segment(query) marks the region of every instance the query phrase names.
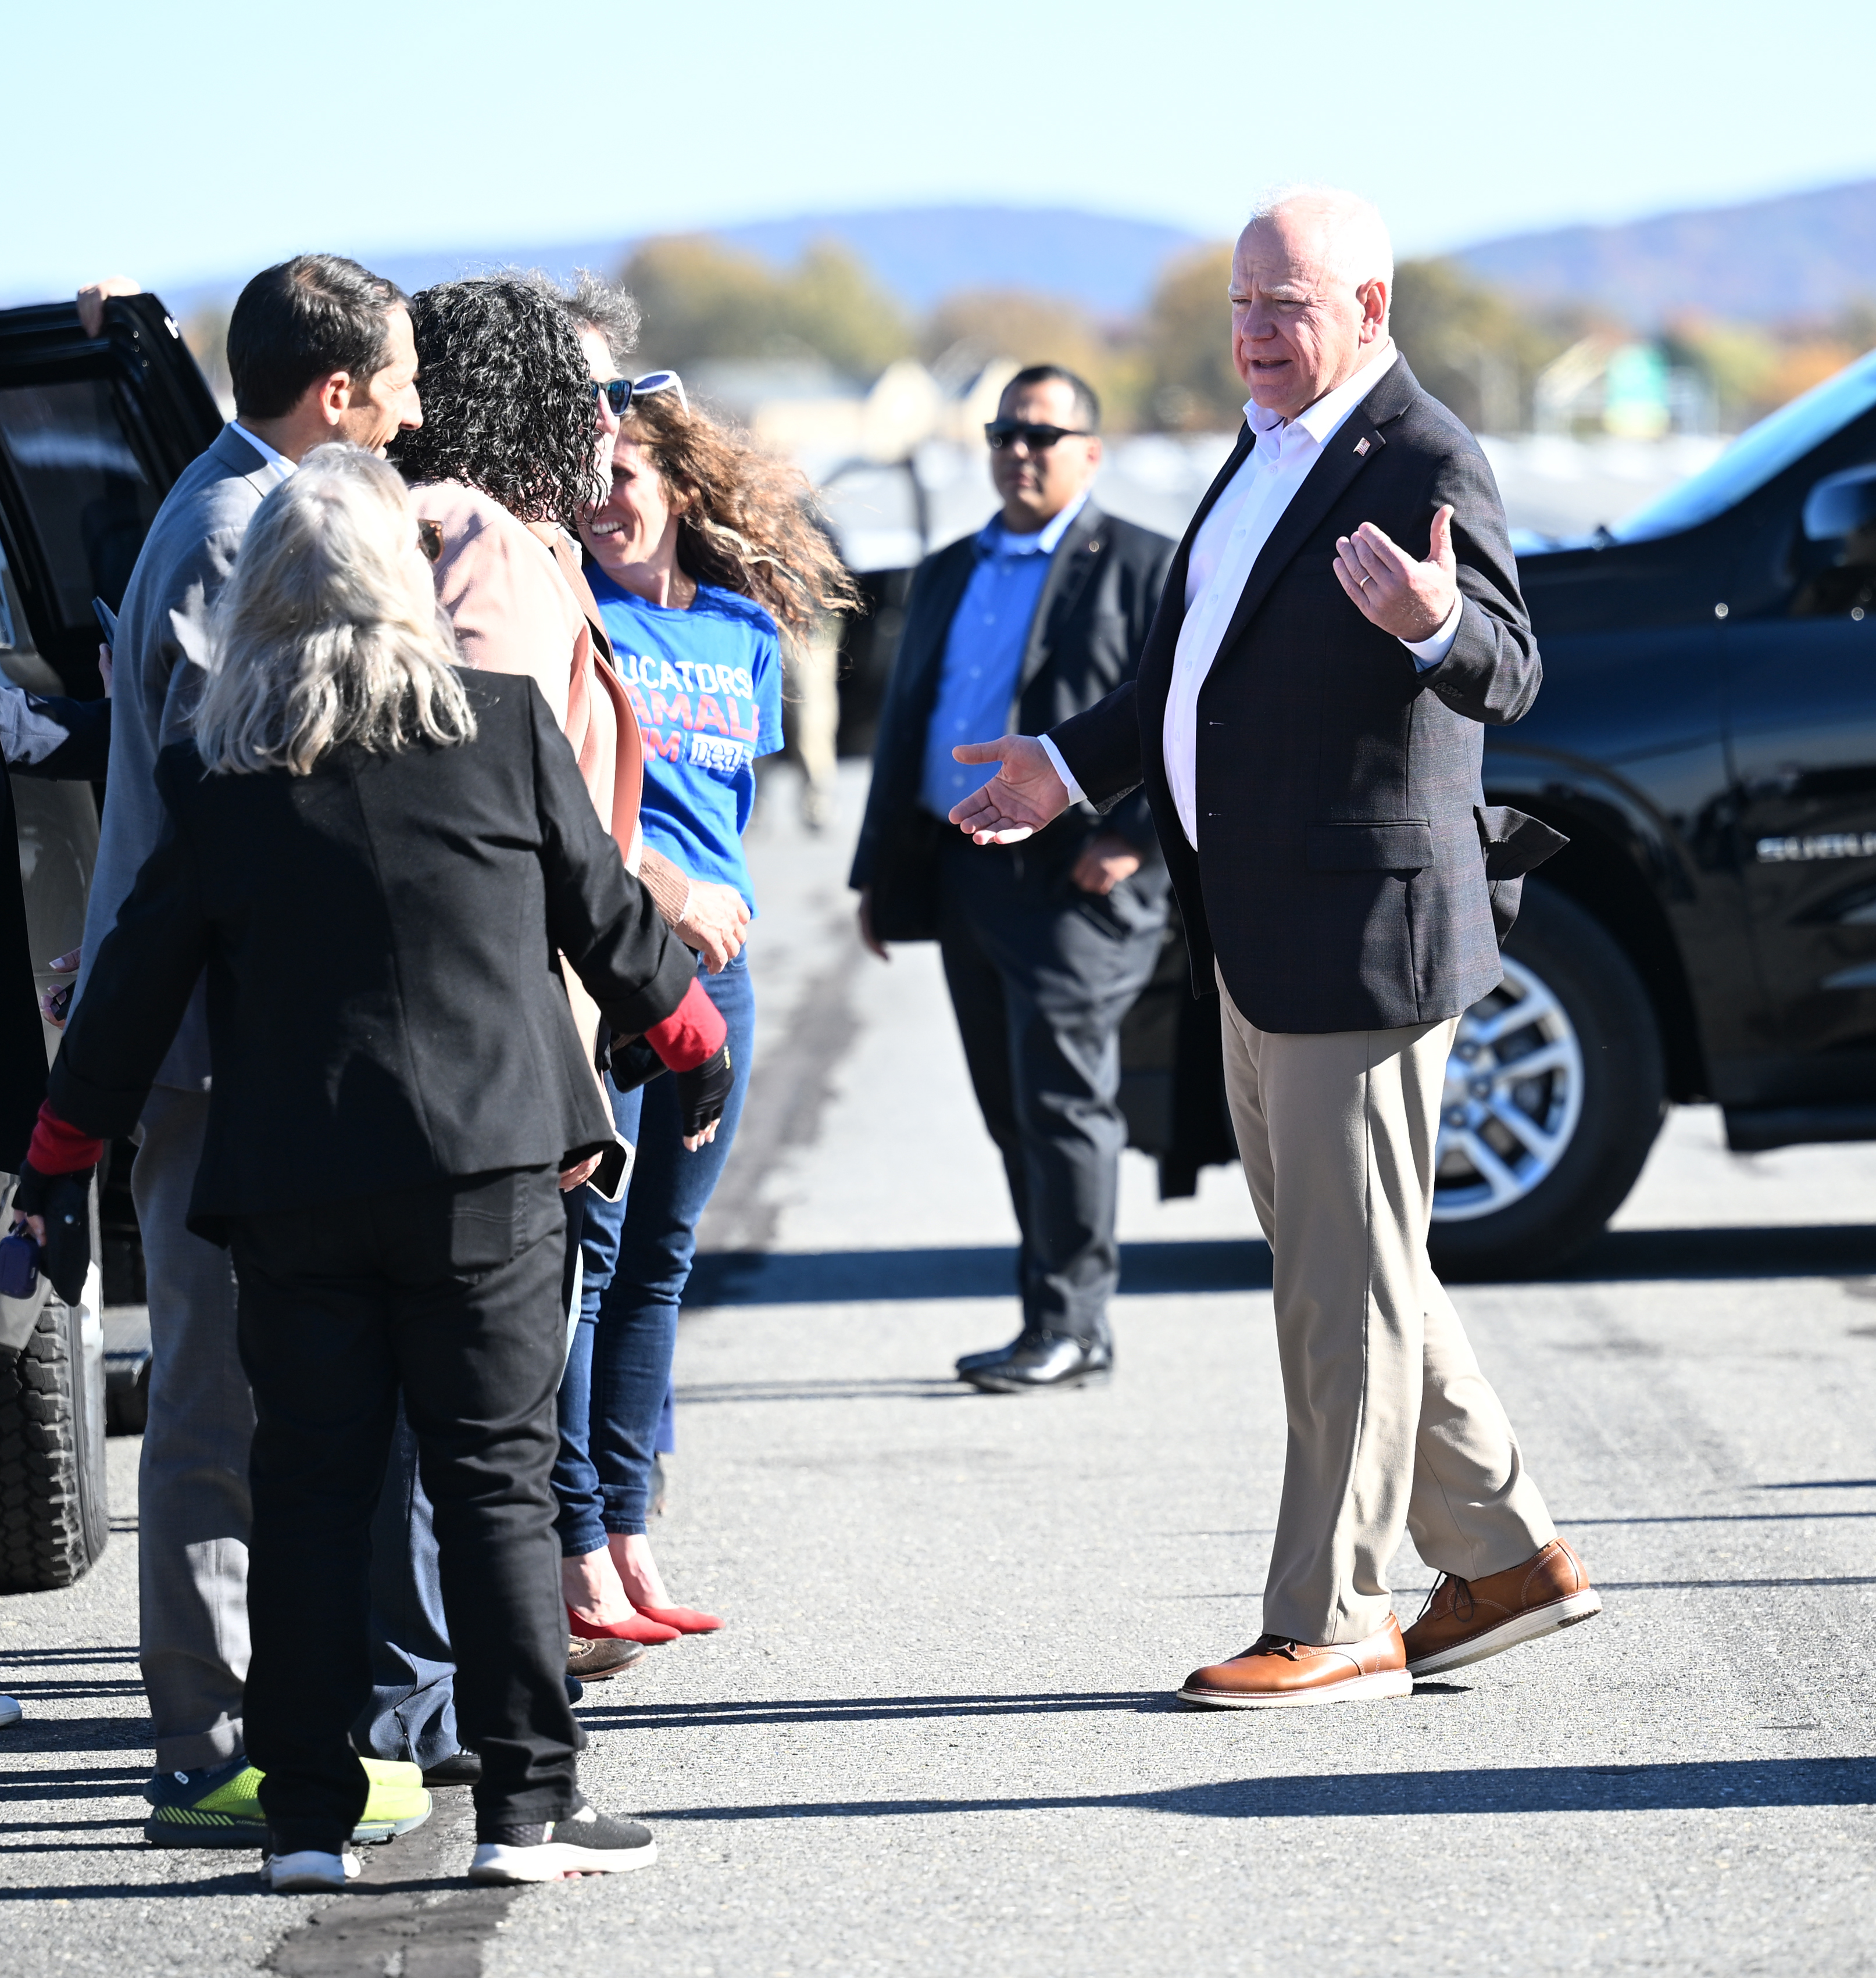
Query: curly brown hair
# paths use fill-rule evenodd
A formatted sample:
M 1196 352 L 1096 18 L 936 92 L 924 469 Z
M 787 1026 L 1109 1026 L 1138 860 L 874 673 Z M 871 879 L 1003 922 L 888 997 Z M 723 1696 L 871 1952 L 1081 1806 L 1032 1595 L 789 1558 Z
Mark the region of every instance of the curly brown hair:
M 674 393 L 660 392 L 634 400 L 621 425 L 621 437 L 634 440 L 661 478 L 680 515 L 677 554 L 681 567 L 694 579 L 749 598 L 766 609 L 785 635 L 804 637 L 818 617 L 859 609 L 859 593 L 826 528 L 815 491 L 799 470 L 761 451 L 741 432 L 694 408 L 686 408 Z

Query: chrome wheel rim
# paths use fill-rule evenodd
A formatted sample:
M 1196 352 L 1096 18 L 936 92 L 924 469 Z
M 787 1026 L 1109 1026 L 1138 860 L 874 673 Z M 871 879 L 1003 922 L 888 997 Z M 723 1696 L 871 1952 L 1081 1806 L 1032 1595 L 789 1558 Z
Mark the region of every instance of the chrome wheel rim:
M 1556 1170 L 1573 1140 L 1580 1120 L 1583 1079 L 1582 1053 L 1573 1025 L 1557 995 L 1529 968 L 1507 956 L 1503 984 L 1461 1016 L 1448 1063 L 1436 1149 L 1434 1221 L 1458 1222 L 1500 1212 L 1531 1194 Z

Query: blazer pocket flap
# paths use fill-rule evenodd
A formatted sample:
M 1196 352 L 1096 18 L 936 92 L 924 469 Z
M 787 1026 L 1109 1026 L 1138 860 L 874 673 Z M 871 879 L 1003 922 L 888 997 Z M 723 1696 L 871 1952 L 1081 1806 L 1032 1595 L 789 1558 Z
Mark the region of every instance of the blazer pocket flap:
M 1492 882 L 1516 878 L 1526 875 L 1569 844 L 1569 838 L 1541 822 L 1510 807 L 1474 807 L 1486 862 L 1486 877 Z
M 1419 870 L 1431 866 L 1434 862 L 1432 832 L 1428 820 L 1412 820 L 1309 824 L 1305 829 L 1305 862 L 1309 869 L 1324 871 Z

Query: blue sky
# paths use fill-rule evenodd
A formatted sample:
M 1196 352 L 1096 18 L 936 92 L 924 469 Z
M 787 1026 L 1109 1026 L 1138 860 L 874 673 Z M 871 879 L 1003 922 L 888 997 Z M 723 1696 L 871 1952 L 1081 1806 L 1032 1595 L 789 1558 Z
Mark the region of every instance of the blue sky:
M 830 210 L 959 201 L 1073 204 L 1227 234 L 1260 189 L 1302 178 L 1352 184 L 1381 201 L 1404 252 L 1424 252 L 1540 226 L 1633 216 L 1875 175 L 1876 5 L 1642 1 L 1582 8 L 1477 2 L 1345 9 L 1236 3 L 1030 5 L 1026 0 L 795 0 L 786 8 L 742 0 L 610 12 L 471 0 L 379 0 L 369 9 L 176 0 L 166 5 L 15 0 L 1 45 L 7 75 L 4 174 L 0 175 L 0 296 L 59 294 L 104 271 L 170 284 L 246 270 L 305 247 L 358 253 L 568 241 Z

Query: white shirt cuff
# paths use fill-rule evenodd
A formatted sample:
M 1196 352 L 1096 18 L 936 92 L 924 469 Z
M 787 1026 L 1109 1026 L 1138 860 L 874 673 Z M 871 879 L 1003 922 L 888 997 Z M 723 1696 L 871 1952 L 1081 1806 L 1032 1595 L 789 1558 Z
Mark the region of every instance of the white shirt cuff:
M 1456 596 L 1453 608 L 1439 630 L 1427 640 L 1420 642 L 1401 641 L 1423 672 L 1441 663 L 1448 656 L 1456 638 L 1463 610 L 1464 596 Z
M 1087 801 L 1085 795 L 1053 740 L 1046 733 L 1037 738 L 1066 789 L 1070 802 L 1077 803 Z

